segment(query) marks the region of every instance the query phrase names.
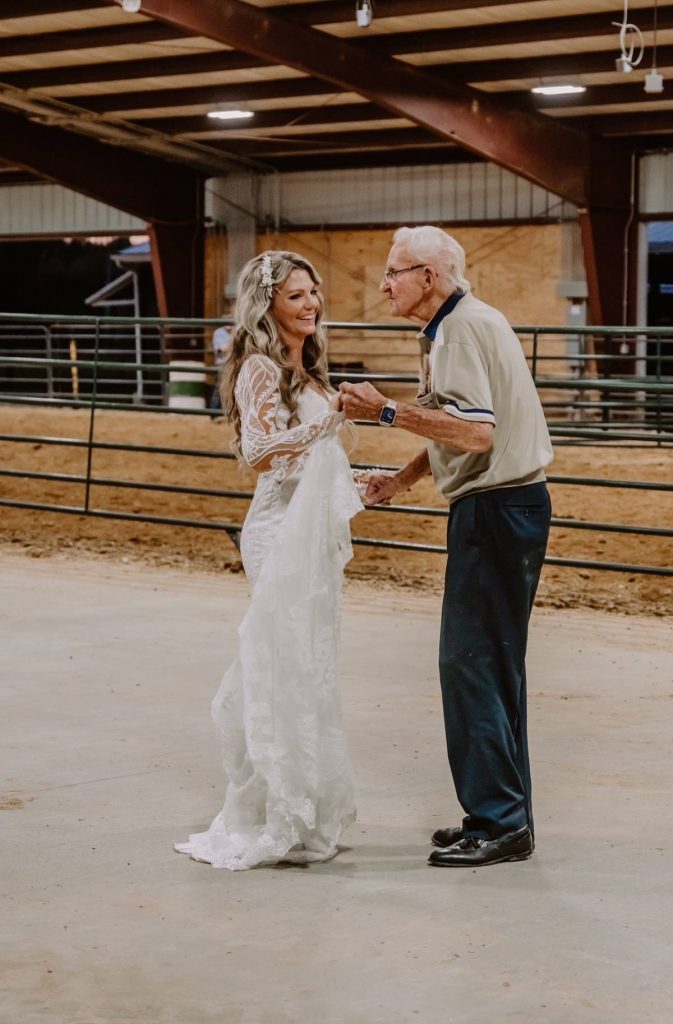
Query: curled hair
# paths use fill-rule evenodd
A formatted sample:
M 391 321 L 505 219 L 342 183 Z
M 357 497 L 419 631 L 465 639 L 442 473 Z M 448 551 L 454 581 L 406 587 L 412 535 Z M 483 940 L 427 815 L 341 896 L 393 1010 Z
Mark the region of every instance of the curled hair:
M 274 294 L 284 283 L 291 272 L 296 269 L 305 270 L 318 288 L 322 282 L 313 265 L 303 257 L 293 252 L 269 250 L 255 257 L 246 264 L 239 277 L 234 317 L 235 321 L 231 356 L 223 369 L 220 381 L 220 390 L 223 412 L 233 421 L 235 437 L 231 447 L 240 456 L 241 415 L 235 397 L 236 382 L 243 363 L 252 354 L 261 354 L 271 359 L 281 371 L 279 388 L 282 403 L 290 410 L 289 427 L 298 422 L 297 409 L 299 394 L 310 380 L 314 380 L 323 390 L 330 391 L 327 358 L 327 339 L 321 323 L 324 307 L 322 294 L 318 292 L 319 302 L 314 333 L 305 339 L 302 350 L 302 367 L 297 367 L 291 362 L 289 350 L 282 340 L 271 310 Z
M 467 293 L 470 289 L 470 283 L 464 275 L 465 269 L 465 253 L 463 248 L 454 238 L 438 227 L 428 225 L 410 228 L 405 226 L 397 230 L 393 237 L 394 244 L 402 247 L 411 258 L 427 264 L 435 268 L 444 282 L 451 290 L 458 289 Z

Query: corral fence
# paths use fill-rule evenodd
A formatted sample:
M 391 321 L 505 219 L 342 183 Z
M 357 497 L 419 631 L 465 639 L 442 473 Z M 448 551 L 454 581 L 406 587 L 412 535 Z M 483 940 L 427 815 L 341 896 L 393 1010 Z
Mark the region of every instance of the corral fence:
M 85 474 L 52 473 L 0 466 L 0 477 L 84 485 L 83 502 L 70 505 L 10 498 L 0 493 L 0 506 L 121 520 L 225 531 L 236 544 L 242 524 L 161 516 L 95 507 L 92 494 L 96 486 L 250 501 L 251 491 L 192 487 L 96 476 L 92 468 L 94 452 L 103 450 L 204 459 L 233 459 L 228 452 L 165 446 L 122 444 L 95 437 L 96 410 L 124 409 L 167 414 L 220 415 L 207 404 L 216 384 L 216 372 L 207 356 L 213 330 L 226 321 L 109 317 L 45 317 L 0 313 L 0 404 L 86 408 L 90 413 L 87 439 L 3 433 L 0 440 L 6 444 L 74 447 L 87 450 Z M 622 446 L 667 449 L 673 444 L 673 328 L 579 328 L 515 326 L 541 399 L 554 445 Z M 331 377 L 335 384 L 342 380 L 370 380 L 399 397 L 412 400 L 416 390 L 417 332 L 403 324 L 329 323 Z M 552 527 L 671 539 L 673 530 L 665 527 L 553 518 Z M 549 474 L 550 484 L 673 493 L 672 483 Z M 666 576 L 673 575 L 671 567 L 549 556 L 547 564 Z M 428 552 L 445 552 L 444 546 L 381 538 L 353 537 L 355 544 Z M 447 509 L 393 505 L 371 509 L 385 515 L 448 516 Z M 195 380 L 200 398 L 186 404 L 181 400 L 185 381 Z M 376 468 L 369 464 L 357 464 L 357 468 Z

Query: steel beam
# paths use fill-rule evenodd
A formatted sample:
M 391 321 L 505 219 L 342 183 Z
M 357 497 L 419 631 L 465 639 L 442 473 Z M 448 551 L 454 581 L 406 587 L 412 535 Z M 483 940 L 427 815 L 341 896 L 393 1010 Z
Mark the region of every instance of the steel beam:
M 194 183 L 199 176 L 187 168 L 132 151 L 110 146 L 60 128 L 31 123 L 27 118 L 0 110 L 0 158 L 143 219 L 170 222 L 192 221 L 194 214 Z
M 0 111 L 0 158 L 47 179 L 141 218 L 149 223 L 158 247 L 153 253 L 155 277 L 160 316 L 198 315 L 202 307 L 203 277 L 202 257 L 196 251 L 203 227 L 202 206 L 203 181 L 199 174 L 185 167 L 135 152 L 106 145 L 60 128 L 31 123 L 25 118 Z

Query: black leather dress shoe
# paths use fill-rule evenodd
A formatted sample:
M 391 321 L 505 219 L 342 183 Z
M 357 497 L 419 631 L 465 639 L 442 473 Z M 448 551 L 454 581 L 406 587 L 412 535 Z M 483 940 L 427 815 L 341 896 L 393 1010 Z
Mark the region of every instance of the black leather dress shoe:
M 436 830 L 431 837 L 431 841 L 434 846 L 441 847 L 447 847 L 453 845 L 461 839 L 463 835 L 462 827 L 449 827 Z
M 484 840 L 469 836 L 462 839 L 450 847 L 433 851 L 430 855 L 428 863 L 432 866 L 478 866 L 508 861 L 524 860 L 531 856 L 533 849 L 533 841 L 529 828 L 526 826 L 514 832 L 507 833 L 493 840 Z

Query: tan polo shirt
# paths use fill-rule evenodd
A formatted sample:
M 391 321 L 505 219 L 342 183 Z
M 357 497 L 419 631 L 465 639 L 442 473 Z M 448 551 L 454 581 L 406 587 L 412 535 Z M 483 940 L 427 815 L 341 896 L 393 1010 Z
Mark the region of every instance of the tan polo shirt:
M 436 485 L 450 503 L 466 494 L 489 489 L 534 483 L 545 480 L 543 469 L 554 459 L 551 442 L 541 404 L 518 338 L 501 313 L 467 293 L 438 325 L 434 341 L 421 336 L 422 359 L 420 405 L 443 409 L 447 414 L 468 422 L 494 423 L 493 447 L 485 453 L 463 453 L 441 442 L 429 441 L 428 448 L 431 469 Z

